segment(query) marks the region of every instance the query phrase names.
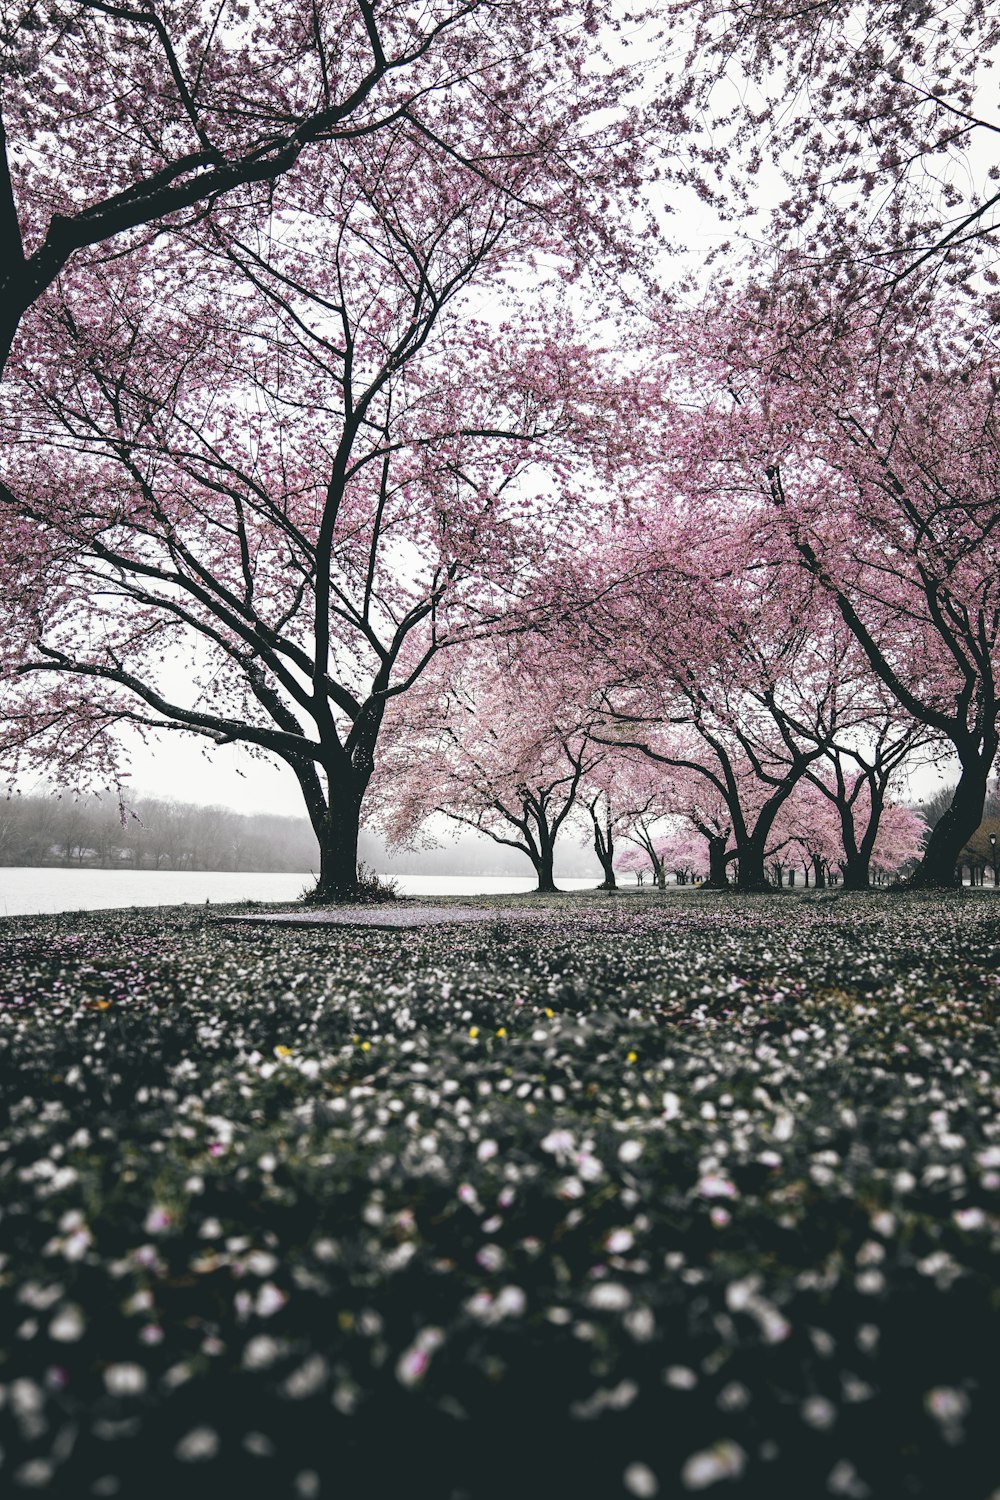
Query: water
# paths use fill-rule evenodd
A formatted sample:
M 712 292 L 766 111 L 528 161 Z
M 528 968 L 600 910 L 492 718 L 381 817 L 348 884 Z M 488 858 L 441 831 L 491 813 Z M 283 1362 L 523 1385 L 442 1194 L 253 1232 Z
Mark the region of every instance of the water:
M 233 902 L 250 899 L 262 901 L 295 901 L 314 878 L 307 874 L 287 873 L 154 871 L 53 868 L 9 868 L 0 868 L 0 915 L 19 915 L 150 906 Z
M 269 902 L 295 902 L 316 877 L 307 873 L 147 871 L 89 869 L 0 867 L 0 916 L 11 916 L 165 905 L 223 903 L 250 900 Z M 536 883 L 531 878 L 492 876 L 430 876 L 408 875 L 392 877 L 401 895 L 420 896 L 498 894 L 531 891 Z M 556 884 L 566 890 L 594 888 L 598 882 L 597 877 L 559 879 Z

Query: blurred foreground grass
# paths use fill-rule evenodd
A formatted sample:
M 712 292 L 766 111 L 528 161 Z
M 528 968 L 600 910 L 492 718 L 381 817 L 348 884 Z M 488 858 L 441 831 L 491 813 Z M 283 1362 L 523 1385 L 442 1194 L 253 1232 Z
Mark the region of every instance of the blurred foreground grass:
M 701 1490 L 728 1497 L 1000 1497 L 997 1437 L 1000 1201 L 996 1002 L 1000 954 L 1000 907 L 989 897 L 736 898 L 646 893 L 488 898 L 489 924 L 405 931 L 226 928 L 217 906 L 10 920 L 0 925 L 0 1247 L 2 1487 L 62 1496 L 216 1495 L 238 1485 L 272 1497 L 439 1496 L 444 1500 L 500 1500 L 500 1496 L 668 1497 Z

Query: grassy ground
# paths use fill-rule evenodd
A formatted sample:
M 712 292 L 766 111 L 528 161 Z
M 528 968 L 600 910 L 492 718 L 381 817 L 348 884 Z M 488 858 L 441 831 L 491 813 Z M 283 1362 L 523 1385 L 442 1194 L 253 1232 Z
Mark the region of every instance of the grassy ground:
M 420 931 L 228 929 L 195 907 L 0 922 L 0 1248 L 1 1488 L 72 1497 L 256 1493 L 274 1497 L 421 1496 L 433 1500 L 681 1495 L 997 1499 L 1000 1186 L 997 1055 L 1000 907 L 989 897 L 738 898 L 648 893 L 493 899 L 490 924 Z

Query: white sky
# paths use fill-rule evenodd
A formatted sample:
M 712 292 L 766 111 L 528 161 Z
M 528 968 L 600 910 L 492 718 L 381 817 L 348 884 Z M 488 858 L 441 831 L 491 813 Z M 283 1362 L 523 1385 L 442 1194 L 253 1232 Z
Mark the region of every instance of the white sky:
M 247 748 L 236 745 L 218 747 L 178 733 L 160 735 L 158 745 L 130 747 L 131 769 L 128 784 L 135 792 L 204 805 L 223 805 L 241 811 L 305 817 L 305 808 L 298 783 L 288 766 L 249 755 Z

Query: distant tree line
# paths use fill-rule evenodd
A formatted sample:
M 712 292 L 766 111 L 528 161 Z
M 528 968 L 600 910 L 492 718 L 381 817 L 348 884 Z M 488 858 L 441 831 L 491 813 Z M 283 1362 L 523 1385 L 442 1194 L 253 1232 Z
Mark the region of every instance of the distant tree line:
M 0 802 L 0 866 L 62 866 L 161 870 L 286 871 L 307 872 L 318 868 L 317 843 L 307 819 L 258 813 L 246 814 L 221 806 L 208 807 L 153 797 L 140 797 L 121 810 L 115 795 L 76 797 L 59 793 L 22 795 L 13 792 Z

